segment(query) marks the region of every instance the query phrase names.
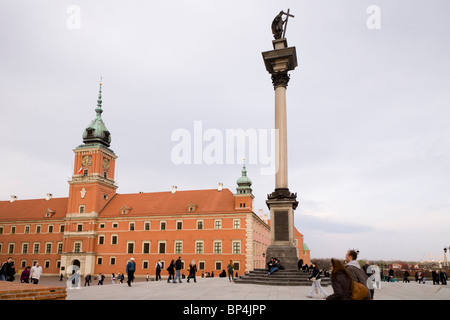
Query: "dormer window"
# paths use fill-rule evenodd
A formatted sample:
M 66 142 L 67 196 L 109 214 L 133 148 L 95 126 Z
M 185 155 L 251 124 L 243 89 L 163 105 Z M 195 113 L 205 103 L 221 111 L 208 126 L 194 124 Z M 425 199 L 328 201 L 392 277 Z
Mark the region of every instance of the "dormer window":
M 120 214 L 122 215 L 126 215 L 130 213 L 132 209 L 131 207 L 128 207 L 125 205 L 121 207 L 120 210 Z
M 44 213 L 44 217 L 47 218 L 48 218 L 52 217 L 55 213 L 55 211 L 52 211 L 49 207 Z
M 198 208 L 198 206 L 191 201 L 186 207 L 186 211 L 189 212 L 195 212 Z

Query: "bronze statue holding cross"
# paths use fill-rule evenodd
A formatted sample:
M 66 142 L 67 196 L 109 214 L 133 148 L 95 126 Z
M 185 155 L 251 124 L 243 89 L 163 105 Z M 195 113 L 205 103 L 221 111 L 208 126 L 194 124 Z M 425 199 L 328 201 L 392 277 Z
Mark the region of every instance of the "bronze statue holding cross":
M 275 39 L 285 38 L 285 34 L 287 26 L 288 18 L 291 17 L 295 17 L 289 13 L 291 9 L 288 9 L 286 14 L 284 11 L 280 11 L 280 12 L 274 19 L 272 23 L 272 32 Z M 286 19 L 284 21 L 282 18 L 283 15 L 286 15 Z M 283 26 L 284 24 L 284 28 L 283 30 Z

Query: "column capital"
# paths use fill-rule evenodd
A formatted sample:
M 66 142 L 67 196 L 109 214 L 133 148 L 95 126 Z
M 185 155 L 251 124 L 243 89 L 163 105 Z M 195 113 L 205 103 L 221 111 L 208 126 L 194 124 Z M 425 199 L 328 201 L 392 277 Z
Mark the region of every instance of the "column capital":
M 288 83 L 290 79 L 290 77 L 286 70 L 281 72 L 272 73 L 271 75 L 272 81 L 274 88 L 275 89 L 280 86 L 287 88 Z

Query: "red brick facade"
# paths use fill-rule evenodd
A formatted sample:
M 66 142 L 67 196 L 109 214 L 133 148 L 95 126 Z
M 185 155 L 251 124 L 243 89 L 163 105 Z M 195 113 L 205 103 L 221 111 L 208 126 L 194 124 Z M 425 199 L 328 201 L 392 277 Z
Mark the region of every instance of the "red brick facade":
M 11 256 L 15 262 L 16 271 L 39 261 L 46 275 L 66 274 L 72 265 L 80 266 L 81 275 L 115 274 L 124 272 L 127 261 L 133 256 L 137 266 L 136 276 L 155 275 L 155 263 L 160 259 L 165 265 L 162 274 L 166 275 L 165 268 L 172 259 L 182 258 L 185 268 L 194 259 L 200 272 L 213 272 L 217 274 L 225 269 L 230 260 L 234 262 L 236 271 L 240 274 L 255 268 L 262 268 L 265 264 L 264 254 L 270 242 L 270 228 L 267 220 L 254 212 L 252 190 L 246 193 L 241 190 L 235 194 L 228 189 L 199 190 L 128 194 L 117 194 L 114 178 L 116 156 L 109 146 L 110 134 L 106 131 L 107 143 L 95 136 L 94 127 L 107 130 L 93 122 L 85 131 L 84 144 L 74 149 L 75 156 L 73 176 L 69 184 L 69 194 L 67 198 L 49 198 L 43 199 L 0 201 L 0 263 Z M 296 236 L 300 259 L 303 257 L 303 237 L 299 232 Z M 95 121 L 101 122 L 101 99 Z

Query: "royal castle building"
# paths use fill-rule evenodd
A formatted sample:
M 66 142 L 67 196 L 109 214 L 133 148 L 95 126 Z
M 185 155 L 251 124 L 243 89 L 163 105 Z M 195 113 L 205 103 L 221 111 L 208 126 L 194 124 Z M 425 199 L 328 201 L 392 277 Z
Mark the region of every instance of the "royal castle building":
M 270 228 L 268 219 L 254 210 L 251 183 L 244 163 L 235 193 L 219 184 L 218 189 L 181 191 L 174 187 L 169 192 L 118 194 L 115 182 L 115 169 L 117 156 L 111 148 L 111 136 L 102 119 L 101 83 L 95 117 L 83 133 L 83 143 L 74 149 L 74 170 L 69 185 L 68 198 L 54 198 L 49 193 L 45 198 L 22 200 L 13 195 L 9 201 L 0 201 L 0 263 L 12 256 L 17 270 L 40 263 L 45 275 L 67 274 L 73 265 L 78 266 L 82 275 L 124 273 L 126 264 L 133 256 L 137 266 L 136 276 L 154 275 L 158 258 L 164 265 L 162 275 L 166 275 L 165 269 L 172 259 L 182 258 L 184 271 L 192 260 L 196 261 L 199 272 L 209 272 L 220 273 L 232 259 L 238 274 L 265 266 L 265 251 L 270 242 Z M 295 239 L 299 257 L 309 264 L 309 250 L 303 242 L 303 235 L 296 230 Z

